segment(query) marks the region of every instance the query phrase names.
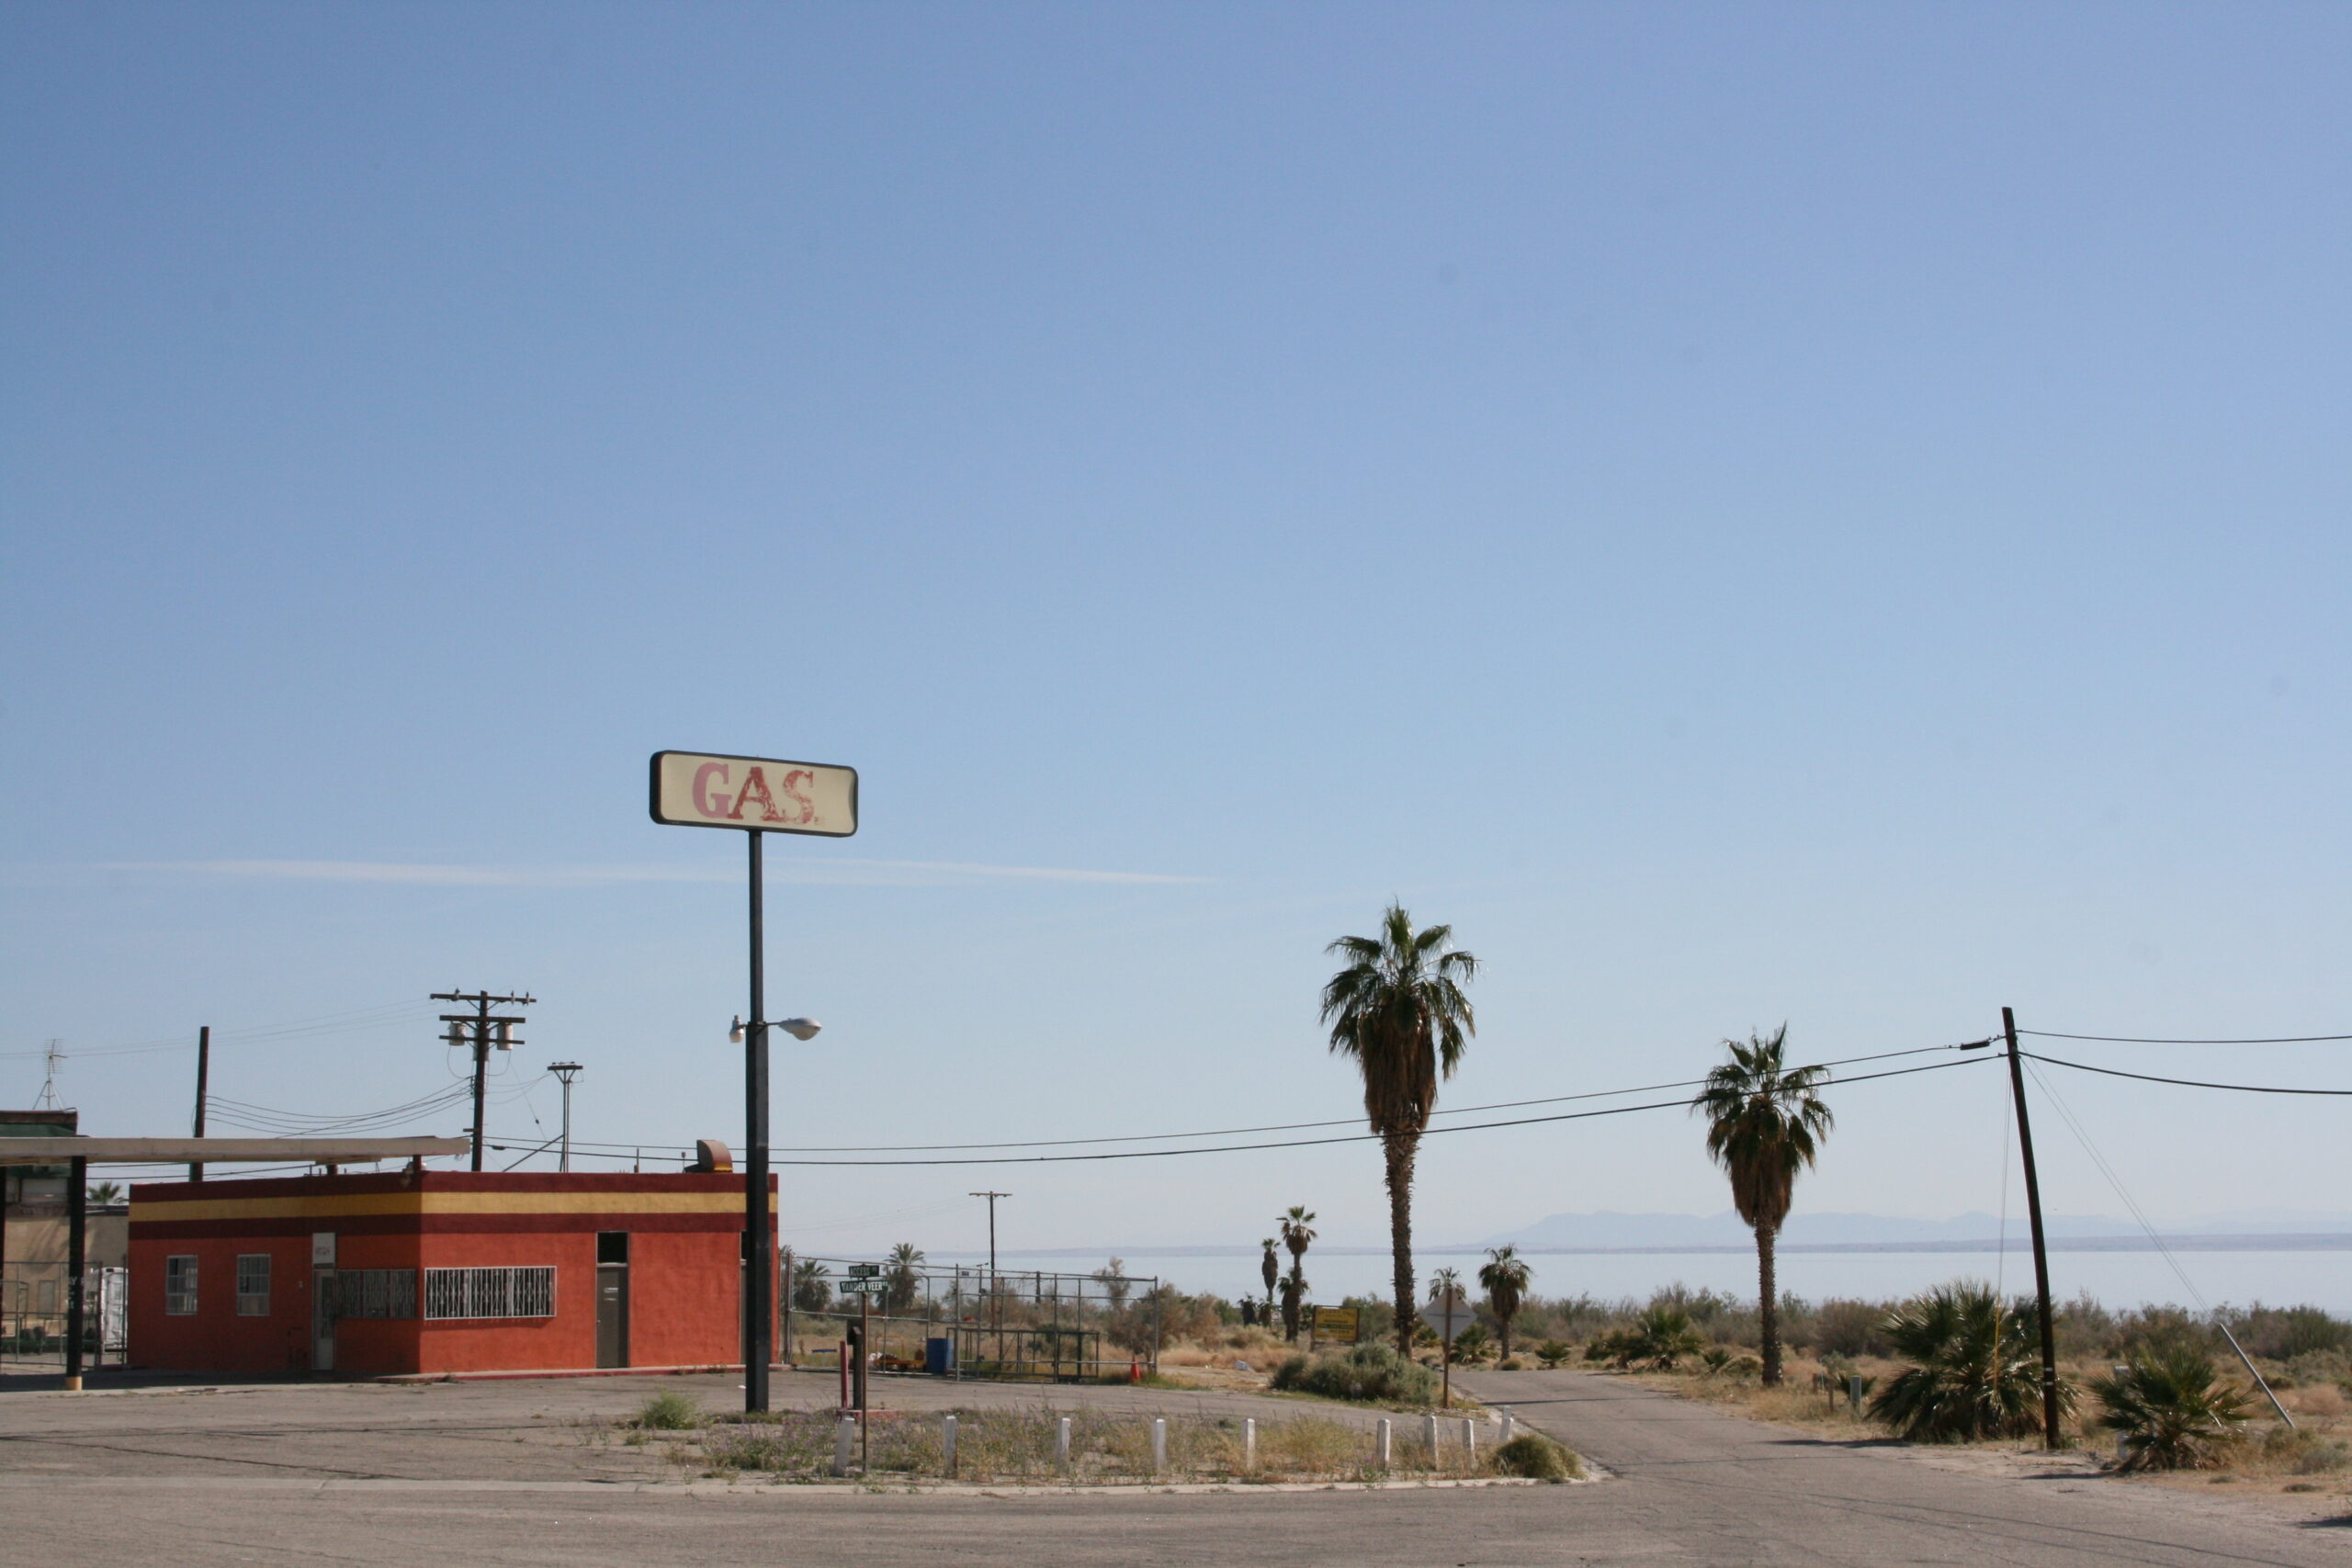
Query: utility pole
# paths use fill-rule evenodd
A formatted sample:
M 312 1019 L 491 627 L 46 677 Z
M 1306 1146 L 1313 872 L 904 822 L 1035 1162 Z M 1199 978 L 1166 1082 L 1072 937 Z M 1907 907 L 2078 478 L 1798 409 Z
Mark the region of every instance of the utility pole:
M 470 1043 L 474 1061 L 471 1171 L 481 1172 L 483 1163 L 487 1053 L 494 1046 L 503 1051 L 522 1043 L 510 1031 L 526 1021 L 520 1016 L 496 1016 L 491 1011 L 494 1006 L 534 1006 L 536 998 L 527 995 L 494 995 L 485 992 L 469 993 L 432 993 L 432 999 L 472 1006 L 474 1012 L 439 1016 L 450 1028 L 445 1039 L 452 1046 Z
M 2054 1343 L 2054 1329 L 2043 1222 L 2017 1032 L 2012 1010 L 2005 1005 L 2002 1013 L 2023 1167 L 2034 1259 L 2041 1339 L 2045 1448 L 2055 1452 L 2063 1447 Z
M 1001 1293 L 998 1287 L 996 1203 L 998 1200 L 1012 1196 L 1009 1192 L 988 1190 L 972 1192 L 967 1195 L 987 1199 L 989 1209 L 989 1289 L 991 1302 L 992 1326 L 1001 1322 Z
M 560 1170 L 570 1171 L 571 1142 L 571 1105 L 572 1083 L 577 1074 L 582 1069 L 581 1064 L 567 1061 L 550 1064 L 548 1070 L 560 1077 L 562 1092 L 562 1123 Z
M 205 1134 L 208 1097 L 209 1042 L 210 1030 L 209 1026 L 200 1026 L 199 1032 L 193 1126 L 193 1136 L 201 1139 Z M 206 1179 L 202 1162 L 192 1162 L 189 1167 L 189 1181 L 201 1182 Z

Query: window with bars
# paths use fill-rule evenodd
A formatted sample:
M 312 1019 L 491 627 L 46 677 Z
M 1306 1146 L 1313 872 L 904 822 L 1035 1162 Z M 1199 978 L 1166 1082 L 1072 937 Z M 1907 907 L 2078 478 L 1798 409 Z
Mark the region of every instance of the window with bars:
M 193 1255 L 172 1255 L 165 1258 L 165 1313 L 170 1315 L 193 1315 L 197 1310 L 198 1290 L 198 1258 Z
M 342 1319 L 409 1319 L 416 1317 L 416 1274 L 413 1269 L 341 1269 L 335 1273 L 335 1315 Z
M 271 1258 L 269 1254 L 238 1255 L 236 1261 L 236 1314 L 242 1316 L 268 1316 L 270 1308 Z
M 553 1266 L 425 1269 L 424 1316 L 427 1319 L 541 1317 L 554 1315 L 555 1273 Z

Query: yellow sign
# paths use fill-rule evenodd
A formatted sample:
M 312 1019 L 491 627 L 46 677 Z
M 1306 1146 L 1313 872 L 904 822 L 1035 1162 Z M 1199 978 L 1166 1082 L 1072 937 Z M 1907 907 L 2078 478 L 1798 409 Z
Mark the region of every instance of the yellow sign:
M 1359 1309 L 1351 1307 L 1319 1307 L 1313 1308 L 1312 1333 L 1317 1341 L 1327 1340 L 1338 1343 L 1356 1343 L 1360 1334 Z

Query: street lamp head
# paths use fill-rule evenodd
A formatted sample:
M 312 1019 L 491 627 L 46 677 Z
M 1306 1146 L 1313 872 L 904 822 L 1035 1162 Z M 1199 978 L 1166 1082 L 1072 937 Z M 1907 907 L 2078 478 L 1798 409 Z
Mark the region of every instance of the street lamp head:
M 745 1026 L 740 1015 L 736 1015 L 730 1027 L 728 1036 L 729 1043 L 739 1044 L 745 1041 Z
M 804 1017 L 797 1017 L 783 1021 L 777 1025 L 798 1040 L 804 1042 L 811 1040 L 820 1032 L 822 1026 L 818 1021 Z

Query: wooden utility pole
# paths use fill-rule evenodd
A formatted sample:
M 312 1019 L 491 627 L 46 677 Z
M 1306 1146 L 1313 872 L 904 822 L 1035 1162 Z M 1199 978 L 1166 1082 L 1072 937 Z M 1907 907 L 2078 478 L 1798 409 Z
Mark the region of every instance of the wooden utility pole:
M 2041 1384 L 2046 1449 L 2054 1451 L 2063 1448 L 2054 1340 L 2054 1321 L 2051 1295 L 2044 1226 L 2023 1080 L 2023 1072 L 2013 1010 L 2005 1005 L 2002 1013 L 2023 1167 L 2035 1269 L 2041 1359 Z
M 970 1192 L 968 1195 L 986 1199 L 989 1208 L 989 1268 L 988 1286 L 991 1305 L 991 1327 L 1001 1327 L 1001 1315 L 998 1275 L 996 1216 L 997 1200 L 1012 1196 L 1009 1192 L 990 1190 Z M 997 1348 L 1001 1359 L 1001 1343 Z
M 205 1136 L 208 1097 L 209 1039 L 209 1025 L 200 1027 L 199 1033 L 193 1127 L 193 1135 L 199 1139 Z M 202 1162 L 192 1162 L 189 1167 L 189 1181 L 201 1182 L 206 1179 Z
M 487 1057 L 493 1043 L 501 1050 L 524 1043 L 511 1034 L 511 1029 L 526 1021 L 522 1016 L 494 1016 L 491 1010 L 495 1006 L 531 1006 L 537 998 L 527 995 L 499 996 L 482 992 L 472 993 L 432 993 L 432 999 L 470 1005 L 476 1010 L 470 1014 L 441 1015 L 441 1021 L 453 1026 L 446 1039 L 451 1045 L 471 1043 L 474 1066 L 472 1093 L 471 1171 L 480 1172 L 483 1167 Z

